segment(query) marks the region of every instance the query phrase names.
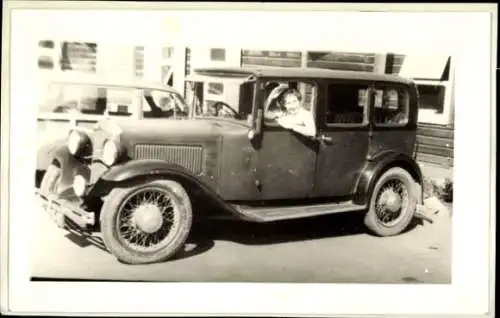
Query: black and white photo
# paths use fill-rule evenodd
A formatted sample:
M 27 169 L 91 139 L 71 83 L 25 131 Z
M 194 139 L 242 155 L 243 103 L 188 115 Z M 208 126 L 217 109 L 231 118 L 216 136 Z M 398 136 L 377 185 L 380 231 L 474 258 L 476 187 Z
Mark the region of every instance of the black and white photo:
M 470 29 L 481 30 L 494 21 L 482 20 L 479 10 L 463 13 L 410 11 L 378 12 L 301 10 L 291 7 L 266 11 L 250 5 L 248 10 L 204 10 L 197 5 L 136 3 L 127 9 L 111 6 L 86 11 L 66 4 L 66 10 L 43 7 L 12 9 L 10 21 L 9 100 L 1 100 L 9 110 L 8 150 L 9 182 L 8 274 L 15 270 L 31 291 L 41 287 L 78 294 L 69 284 L 80 284 L 89 294 L 95 285 L 109 293 L 116 287 L 126 304 L 117 309 L 118 299 L 97 306 L 96 312 L 139 312 L 124 289 L 145 288 L 143 304 L 151 304 L 158 288 L 182 300 L 190 285 L 196 293 L 216 297 L 209 285 L 236 299 L 237 286 L 254 297 L 259 308 L 236 309 L 237 302 L 203 299 L 198 310 L 181 301 L 168 314 L 207 312 L 213 313 L 346 314 L 347 297 L 377 295 L 364 308 L 352 308 L 354 314 L 372 314 L 379 305 L 384 314 L 439 313 L 465 311 L 490 310 L 483 299 L 467 307 L 456 298 L 487 295 L 489 242 L 491 188 L 493 145 L 491 98 L 491 50 L 488 36 L 462 34 L 461 18 L 471 20 Z M 390 304 L 385 297 L 415 297 L 426 286 L 424 304 Z M 465 277 L 476 282 L 464 295 L 450 289 L 464 287 Z M 326 287 L 336 288 L 334 303 L 326 302 Z M 50 303 L 37 296 L 37 310 L 46 312 Z M 64 294 L 57 303 L 69 311 Z M 485 272 L 469 270 L 466 261 Z M 143 314 L 167 310 L 147 308 Z M 462 37 L 478 43 L 465 46 Z M 16 257 L 23 265 L 12 265 Z

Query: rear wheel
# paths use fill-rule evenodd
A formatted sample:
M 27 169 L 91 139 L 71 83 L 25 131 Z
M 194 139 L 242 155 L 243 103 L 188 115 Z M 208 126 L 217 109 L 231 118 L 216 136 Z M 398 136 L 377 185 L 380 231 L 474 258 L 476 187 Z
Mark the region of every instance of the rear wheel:
M 411 175 L 405 170 L 398 167 L 394 167 L 385 172 L 379 179 L 374 188 L 371 198 L 369 208 L 364 221 L 366 226 L 375 234 L 379 236 L 391 236 L 399 234 L 407 228 L 412 220 L 415 214 L 417 200 L 416 199 L 417 190 L 415 182 Z
M 101 212 L 101 230 L 104 242 L 109 251 L 117 257 L 122 262 L 132 264 L 139 264 L 152 263 L 166 260 L 174 255 L 184 244 L 190 231 L 192 223 L 192 211 L 191 202 L 186 191 L 179 183 L 169 180 L 159 180 L 125 188 L 115 188 L 104 201 Z

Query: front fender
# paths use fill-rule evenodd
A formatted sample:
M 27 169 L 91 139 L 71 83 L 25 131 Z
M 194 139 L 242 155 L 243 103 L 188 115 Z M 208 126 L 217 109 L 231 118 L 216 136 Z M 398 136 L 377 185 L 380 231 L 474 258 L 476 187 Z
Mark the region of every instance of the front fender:
M 401 167 L 409 172 L 420 187 L 423 187 L 423 178 L 421 170 L 416 161 L 411 157 L 403 153 L 388 151 L 383 153 L 382 153 L 372 159 L 364 168 L 360 174 L 354 190 L 355 195 L 354 202 L 358 204 L 366 204 L 369 202 L 373 190 L 377 181 L 382 174 L 390 168 L 395 167 Z M 423 191 L 421 191 L 419 200 L 422 201 Z
M 188 178 L 198 180 L 189 171 L 181 166 L 173 164 L 160 160 L 142 159 L 144 160 L 137 160 L 129 161 L 123 164 L 114 166 L 101 176 L 101 180 L 109 182 L 121 182 L 140 177 L 155 176 L 165 174 L 165 173 L 177 175 L 181 175 Z
M 37 170 L 41 171 L 45 171 L 52 162 L 57 153 L 61 148 L 65 146 L 66 142 L 66 138 L 61 138 L 53 140 L 44 143 L 38 147 L 37 152 Z
M 60 168 L 61 176 L 59 180 L 59 191 L 60 193 L 64 192 L 70 188 L 72 188 L 74 176 L 77 174 L 83 175 L 86 179 L 90 177 L 90 171 L 88 167 L 73 156 L 65 146 L 60 146 L 54 149 L 52 155 L 49 159 L 49 165 L 54 164 Z
M 185 187 L 189 194 L 209 200 L 217 206 L 231 213 L 239 214 L 237 210 L 228 202 L 224 201 L 212 187 L 183 167 L 160 160 L 153 160 L 146 159 L 130 161 L 120 165 L 114 166 L 105 172 L 88 192 L 87 196 L 94 196 L 103 197 L 109 194 L 113 188 L 130 186 L 137 182 L 141 182 L 150 179 L 164 178 L 177 181 Z

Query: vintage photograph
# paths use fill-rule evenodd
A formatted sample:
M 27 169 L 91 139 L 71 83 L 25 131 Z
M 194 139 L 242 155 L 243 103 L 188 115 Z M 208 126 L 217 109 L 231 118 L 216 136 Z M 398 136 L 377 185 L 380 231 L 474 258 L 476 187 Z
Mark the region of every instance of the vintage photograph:
M 367 40 L 361 45 L 345 45 L 347 36 L 330 36 L 328 32 L 315 34 L 318 25 L 332 23 L 325 13 L 315 18 L 317 24 L 305 23 L 299 29 L 293 17 L 282 18 L 275 31 L 270 25 L 279 19 L 262 16 L 262 28 L 251 29 L 230 16 L 200 15 L 165 10 L 148 13 L 134 7 L 128 11 L 70 12 L 41 13 L 37 28 L 26 41 L 25 68 L 30 70 L 31 119 L 36 127 L 23 156 L 11 157 L 11 164 L 31 157 L 32 169 L 22 169 L 32 179 L 22 200 L 34 200 L 30 208 L 30 239 L 25 242 L 29 256 L 29 281 L 34 284 L 57 283 L 204 283 L 321 284 L 395 286 L 430 285 L 448 289 L 457 281 L 454 238 L 457 232 L 455 199 L 457 115 L 458 72 L 462 59 L 452 46 L 408 45 L 413 40 L 388 36 L 385 42 Z M 314 46 L 311 33 L 322 43 Z M 232 41 L 238 31 L 242 37 Z
M 450 283 L 453 185 L 454 100 L 454 56 L 431 51 L 424 54 L 376 51 L 350 52 L 331 50 L 317 51 L 295 45 L 288 50 L 274 51 L 262 46 L 261 50 L 220 46 L 216 47 L 170 45 L 166 39 L 148 46 L 116 45 L 112 41 L 93 43 L 59 37 L 57 25 L 38 42 L 39 99 L 35 185 L 40 202 L 40 238 L 34 247 L 33 280 L 67 279 L 165 281 L 323 282 L 334 283 Z M 45 251 L 58 250 L 48 258 Z M 373 255 L 372 262 L 359 261 Z

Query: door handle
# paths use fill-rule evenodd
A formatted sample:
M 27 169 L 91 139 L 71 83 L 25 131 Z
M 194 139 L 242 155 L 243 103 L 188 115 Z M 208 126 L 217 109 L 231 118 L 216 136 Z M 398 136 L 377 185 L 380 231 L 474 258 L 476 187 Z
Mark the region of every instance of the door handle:
M 324 142 L 330 144 L 331 144 L 333 140 L 332 137 L 321 134 L 322 135 L 319 135 L 318 139 L 320 140 L 318 141 Z

